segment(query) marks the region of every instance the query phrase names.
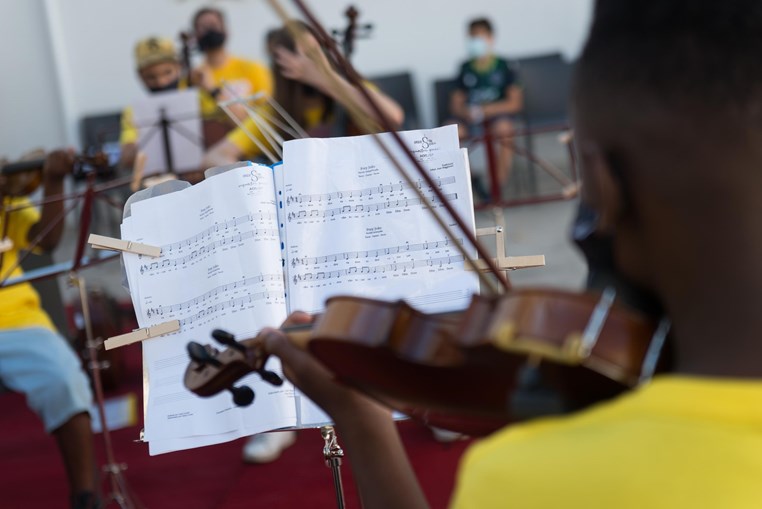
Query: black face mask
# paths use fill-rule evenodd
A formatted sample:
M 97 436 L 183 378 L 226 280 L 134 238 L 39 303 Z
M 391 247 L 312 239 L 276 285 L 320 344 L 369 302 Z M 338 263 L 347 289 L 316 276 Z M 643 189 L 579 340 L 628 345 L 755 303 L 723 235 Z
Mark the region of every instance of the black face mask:
M 163 86 L 159 87 L 149 87 L 149 90 L 153 93 L 168 91 L 178 89 L 180 80 L 178 78 L 173 81 Z
M 663 307 L 657 298 L 650 292 L 635 285 L 622 275 L 616 266 L 613 247 L 613 236 L 609 234 L 602 234 L 597 231 L 599 220 L 599 213 L 584 203 L 580 203 L 577 216 L 574 223 L 572 234 L 573 239 L 583 253 L 588 263 L 589 270 L 587 284 L 587 289 L 600 290 L 610 287 L 616 290 L 617 297 L 630 306 L 646 314 L 658 319 L 663 315 Z
M 209 30 L 197 39 L 197 46 L 201 52 L 205 52 L 218 49 L 224 45 L 226 38 L 226 34 L 223 32 L 215 30 Z

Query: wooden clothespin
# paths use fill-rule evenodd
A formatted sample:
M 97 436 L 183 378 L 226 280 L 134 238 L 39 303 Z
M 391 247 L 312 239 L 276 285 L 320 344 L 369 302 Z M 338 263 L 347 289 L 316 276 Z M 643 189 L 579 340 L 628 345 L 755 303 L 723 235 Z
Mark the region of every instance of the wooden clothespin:
M 502 271 L 514 270 L 528 268 L 542 267 L 546 265 L 544 255 L 510 256 L 506 256 L 504 233 L 504 227 L 501 225 L 493 227 L 481 228 L 476 230 L 476 237 L 495 235 L 497 255 L 493 260 L 498 269 Z M 488 271 L 488 266 L 484 260 L 475 260 L 479 270 L 484 271 Z M 466 266 L 466 270 L 471 270 L 470 266 Z
M 140 254 L 152 257 L 157 257 L 161 256 L 161 248 L 127 240 L 117 239 L 95 234 L 89 234 L 88 243 L 95 249 L 100 249 L 127 252 L 135 254 Z
M 138 329 L 132 332 L 124 334 L 107 339 L 104 343 L 105 350 L 110 350 L 152 338 L 175 332 L 180 330 L 180 324 L 179 320 L 173 320 L 171 321 L 155 325 L 150 327 Z

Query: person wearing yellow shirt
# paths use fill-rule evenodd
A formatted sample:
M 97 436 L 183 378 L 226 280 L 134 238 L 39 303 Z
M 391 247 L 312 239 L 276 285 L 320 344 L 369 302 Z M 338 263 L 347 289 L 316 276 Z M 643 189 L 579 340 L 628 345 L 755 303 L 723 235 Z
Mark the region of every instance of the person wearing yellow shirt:
M 574 129 L 584 185 L 579 215 L 572 230 L 589 261 L 593 280 L 615 286 L 654 317 L 671 321 L 669 370 L 629 393 L 569 415 L 538 419 L 502 430 L 470 447 L 461 463 L 451 507 L 458 509 L 523 508 L 757 508 L 762 506 L 762 396 L 762 238 L 760 234 L 762 174 L 762 68 L 758 65 L 762 42 L 762 9 L 758 1 L 700 2 L 693 0 L 596 0 L 590 34 L 576 66 L 572 100 Z M 388 410 L 351 389 L 339 385 L 322 365 L 275 329 L 262 331 L 265 349 L 281 359 L 285 375 L 333 418 L 352 467 L 364 508 L 419 509 L 427 506 Z M 309 315 L 292 314 L 289 324 L 310 321 Z
M 49 317 L 41 307 L 39 296 L 29 283 L 19 283 L 0 290 L 0 386 L 24 394 L 31 409 L 41 417 L 46 430 L 56 439 L 69 482 L 72 508 L 89 509 L 99 507 L 96 468 L 89 410 L 93 401 L 89 383 L 79 359 L 67 342 L 55 329 Z M 40 212 L 30 206 L 28 198 L 6 197 L 3 201 L 4 212 L 0 217 L 0 230 L 7 225 L 7 237 L 13 246 L 3 254 L 0 269 L 0 280 L 17 278 L 24 274 L 17 265 L 20 250 L 27 248 L 32 240 L 42 233 L 63 210 L 63 203 L 59 201 L 45 204 Z M 55 151 L 47 157 L 43 170 L 44 197 L 63 194 L 63 176 L 70 172 L 73 164 L 73 155 L 66 151 Z M 62 220 L 42 238 L 39 247 L 51 251 L 60 239 L 63 229 Z M 0 192 L 4 184 L 0 180 Z
M 151 93 L 157 93 L 172 90 L 182 90 L 187 88 L 188 84 L 182 76 L 182 69 L 174 43 L 170 39 L 159 37 L 149 37 L 137 42 L 134 52 L 136 70 L 141 81 L 147 90 Z M 124 168 L 129 168 L 133 166 L 137 150 L 138 128 L 134 123 L 132 107 L 127 107 L 122 111 L 120 142 L 121 149 L 120 166 Z M 204 102 L 202 99 L 202 116 L 213 114 L 216 107 L 213 103 L 204 110 Z
M 307 25 L 298 24 L 305 34 L 304 42 L 306 48 L 296 44 L 290 32 L 284 27 L 268 34 L 268 48 L 271 55 L 276 84 L 274 100 L 311 136 L 322 137 L 330 135 L 334 121 L 334 104 L 345 105 L 350 98 L 360 104 L 365 113 L 375 119 L 375 114 L 360 92 L 352 86 L 330 66 L 323 52 L 318 52 L 332 76 L 324 75 L 315 63 L 306 56 L 306 52 L 319 47 L 318 41 Z M 220 166 L 244 159 L 254 159 L 263 155 L 261 150 L 254 141 L 249 138 L 247 131 L 267 147 L 267 141 L 251 119 L 246 119 L 243 129 L 238 128 L 230 132 L 225 139 L 214 146 L 205 155 L 204 166 Z M 398 103 L 367 82 L 365 88 L 395 125 L 402 125 L 404 113 Z
M 246 97 L 259 93 L 271 96 L 273 92 L 273 80 L 269 69 L 262 64 L 230 54 L 225 47 L 228 36 L 224 13 L 218 8 L 205 7 L 198 10 L 193 16 L 192 23 L 197 47 L 204 54 L 204 61 L 200 66 L 194 69 L 191 78 L 194 85 L 202 86 L 211 93 L 202 100 L 205 108 L 214 108 L 218 117 L 228 122 L 226 115 L 217 106 L 217 102 L 236 97 Z M 246 118 L 245 108 L 233 105 L 231 109 L 238 119 Z
M 183 75 L 183 71 L 175 45 L 170 39 L 155 36 L 142 39 L 135 45 L 134 56 L 137 73 L 144 87 L 151 93 L 158 93 L 174 90 L 184 90 L 191 86 L 198 88 L 201 114 L 204 125 L 205 143 L 211 144 L 217 141 L 235 125 L 219 110 L 216 102 L 233 98 L 230 92 L 220 89 L 211 76 L 203 73 L 196 75 L 192 84 Z M 120 167 L 129 168 L 133 166 L 137 150 L 138 126 L 135 126 L 132 108 L 128 107 L 122 110 L 120 144 L 121 148 Z

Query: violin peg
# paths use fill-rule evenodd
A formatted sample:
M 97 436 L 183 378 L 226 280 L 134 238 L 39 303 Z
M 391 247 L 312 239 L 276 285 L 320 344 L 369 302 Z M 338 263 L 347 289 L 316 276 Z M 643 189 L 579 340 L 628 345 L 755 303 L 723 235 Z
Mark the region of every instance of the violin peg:
M 254 391 L 250 387 L 246 386 L 242 386 L 238 387 L 232 387 L 228 389 L 233 394 L 233 400 L 236 406 L 242 407 L 250 405 L 253 401 L 255 397 Z
M 261 369 L 263 370 L 258 370 L 259 374 L 264 381 L 272 385 L 276 386 L 280 386 L 283 384 L 283 380 L 277 373 L 267 370 Z
M 191 359 L 202 366 L 209 364 L 219 367 L 223 364 L 207 350 L 207 348 L 199 343 L 193 341 L 188 343 L 187 348 L 188 353 Z
M 235 340 L 235 336 L 227 331 L 220 329 L 214 329 L 211 334 L 214 339 L 219 343 L 235 349 L 241 352 L 245 352 L 246 348 Z

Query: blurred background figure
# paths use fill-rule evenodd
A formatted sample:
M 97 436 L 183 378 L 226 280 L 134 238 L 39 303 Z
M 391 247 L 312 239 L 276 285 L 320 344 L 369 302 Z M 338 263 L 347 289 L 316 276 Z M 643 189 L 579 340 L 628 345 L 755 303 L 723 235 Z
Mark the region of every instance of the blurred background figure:
M 203 98 L 204 103 L 212 101 L 211 109 L 217 113 L 217 118 L 226 122 L 231 129 L 234 125 L 217 106 L 215 103 L 231 99 L 247 97 L 260 92 L 268 96 L 272 95 L 273 89 L 272 77 L 268 68 L 260 63 L 230 54 L 225 47 L 228 36 L 224 13 L 218 8 L 205 7 L 195 13 L 192 20 L 192 26 L 197 48 L 203 55 L 203 63 L 191 71 L 191 83 L 207 92 L 210 96 Z M 232 105 L 231 110 L 240 119 L 244 119 L 246 115 L 245 109 L 240 106 Z M 205 110 L 210 109 L 210 106 L 202 103 Z
M 491 21 L 486 18 L 477 18 L 468 23 L 468 35 L 467 46 L 469 59 L 461 65 L 457 79 L 457 88 L 452 94 L 450 102 L 450 111 L 459 125 L 459 133 L 462 139 L 471 136 L 479 136 L 485 126 L 490 130 L 492 135 L 498 139 L 512 136 L 514 130 L 511 116 L 521 111 L 523 104 L 523 96 L 516 73 L 505 59 L 499 57 L 494 54 L 494 31 Z M 512 165 L 513 152 L 510 143 L 499 143 L 497 167 L 497 184 L 501 186 L 508 181 Z
M 275 82 L 274 98 L 296 122 L 312 136 L 325 137 L 334 134 L 337 130 L 357 134 L 351 125 L 337 126 L 337 106 L 342 106 L 350 96 L 361 103 L 366 114 L 372 115 L 372 111 L 359 92 L 346 81 L 329 63 L 322 50 L 318 54 L 331 75 L 324 75 L 316 64 L 305 55 L 309 50 L 319 47 L 318 41 L 306 25 L 299 24 L 305 35 L 303 47 L 295 42 L 290 32 L 285 27 L 269 32 L 267 36 L 267 46 L 270 54 Z M 243 129 L 236 129 L 207 153 L 204 162 L 205 167 L 227 164 L 243 159 L 253 160 L 262 155 L 258 147 L 246 134 L 246 129 L 265 144 L 264 139 L 253 121 L 247 120 Z M 398 103 L 369 83 L 365 83 L 366 89 L 384 109 L 395 124 L 402 125 L 404 113 Z
M 176 48 L 171 39 L 153 36 L 141 40 L 135 45 L 134 56 L 137 73 L 142 83 L 149 93 L 155 93 L 188 88 L 188 82 L 182 75 L 182 69 Z M 132 106 L 128 106 L 122 111 L 120 142 L 121 149 L 120 164 L 123 168 L 133 168 L 135 157 L 137 152 L 138 128 L 134 123 Z
M 56 440 L 69 484 L 70 506 L 74 509 L 95 509 L 99 507 L 96 467 L 90 416 L 88 412 L 92 404 L 90 386 L 79 359 L 64 337 L 57 331 L 50 318 L 41 305 L 40 297 L 30 283 L 26 282 L 0 289 L 0 387 L 24 394 L 27 404 L 42 420 L 46 431 Z M 11 244 L 10 249 L 0 254 L 0 278 L 24 276 L 18 261 L 22 250 L 31 248 L 31 242 L 44 233 L 37 247 L 50 252 L 58 245 L 64 230 L 63 222 L 53 223 L 63 209 L 62 201 L 52 201 L 44 205 L 41 211 L 33 207 L 27 196 L 7 196 L 6 177 L 0 176 L 0 194 L 4 210 L 0 217 L 0 231 L 4 232 Z M 42 172 L 44 197 L 49 198 L 61 194 L 64 188 L 64 177 L 72 171 L 74 158 L 71 152 L 58 150 L 47 155 Z

